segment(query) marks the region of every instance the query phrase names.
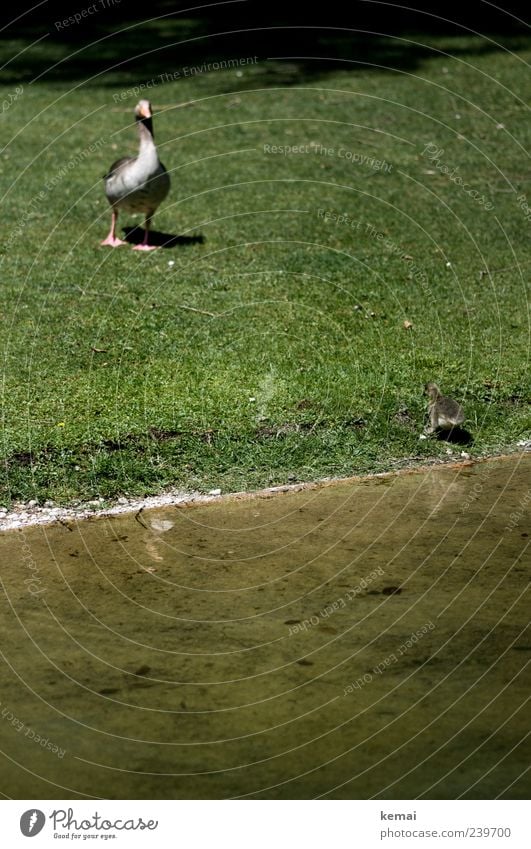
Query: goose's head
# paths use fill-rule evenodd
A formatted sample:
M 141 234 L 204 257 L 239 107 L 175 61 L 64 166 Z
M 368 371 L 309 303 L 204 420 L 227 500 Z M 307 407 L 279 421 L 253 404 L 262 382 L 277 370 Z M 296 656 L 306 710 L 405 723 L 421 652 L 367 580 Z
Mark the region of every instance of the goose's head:
M 431 400 L 435 400 L 439 397 L 440 393 L 439 387 L 434 382 L 427 382 L 424 387 L 424 394 L 430 398 Z
M 151 103 L 147 99 L 143 99 L 138 102 L 135 108 L 135 116 L 137 120 L 143 120 L 152 118 L 152 112 Z

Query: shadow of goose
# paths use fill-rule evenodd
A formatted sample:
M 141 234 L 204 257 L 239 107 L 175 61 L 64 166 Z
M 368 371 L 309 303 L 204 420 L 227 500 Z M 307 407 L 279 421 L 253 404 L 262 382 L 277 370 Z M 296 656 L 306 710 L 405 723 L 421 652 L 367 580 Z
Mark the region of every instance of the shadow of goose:
M 158 247 L 167 248 L 174 248 L 180 246 L 186 246 L 196 244 L 203 244 L 206 238 L 201 234 L 188 236 L 184 235 L 169 234 L 154 230 L 150 230 L 149 237 L 149 243 Z M 136 226 L 123 227 L 124 237 L 125 241 L 132 245 L 142 243 L 144 236 L 144 228 Z
M 473 435 L 467 429 L 456 426 L 450 430 L 441 430 L 436 432 L 436 437 L 439 441 L 443 441 L 454 444 L 463 445 L 471 445 L 474 441 Z

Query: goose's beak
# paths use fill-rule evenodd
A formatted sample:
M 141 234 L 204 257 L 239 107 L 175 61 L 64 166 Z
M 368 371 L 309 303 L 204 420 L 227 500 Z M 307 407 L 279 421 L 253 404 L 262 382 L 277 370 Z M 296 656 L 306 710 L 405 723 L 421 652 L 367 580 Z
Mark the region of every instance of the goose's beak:
M 146 119 L 152 118 L 152 114 L 151 105 L 148 100 L 143 100 L 138 103 L 135 111 L 138 117 Z

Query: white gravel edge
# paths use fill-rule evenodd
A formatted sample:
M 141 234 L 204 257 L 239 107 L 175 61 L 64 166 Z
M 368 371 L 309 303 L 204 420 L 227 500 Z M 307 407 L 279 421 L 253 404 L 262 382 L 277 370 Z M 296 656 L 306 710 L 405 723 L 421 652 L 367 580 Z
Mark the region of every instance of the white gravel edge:
M 70 523 L 74 521 L 131 513 L 136 513 L 141 510 L 169 506 L 189 506 L 235 499 L 272 496 L 277 493 L 295 491 L 305 488 L 320 486 L 328 482 L 324 480 L 311 483 L 303 483 L 273 487 L 257 491 L 222 494 L 218 489 L 216 495 L 206 495 L 198 492 L 172 491 L 158 495 L 132 499 L 120 498 L 116 503 L 104 507 L 105 499 L 82 503 L 72 507 L 40 506 L 32 502 L 15 504 L 14 509 L 8 512 L 0 512 L 0 532 L 35 526 L 57 523 Z

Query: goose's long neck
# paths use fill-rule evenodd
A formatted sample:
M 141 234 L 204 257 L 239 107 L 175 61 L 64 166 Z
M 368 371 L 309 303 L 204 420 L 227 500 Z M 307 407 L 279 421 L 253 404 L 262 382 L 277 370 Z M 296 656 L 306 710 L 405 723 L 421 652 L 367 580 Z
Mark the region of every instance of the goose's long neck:
M 152 118 L 142 118 L 137 120 L 139 139 L 139 156 L 143 158 L 157 153 L 154 141 L 154 136 Z

